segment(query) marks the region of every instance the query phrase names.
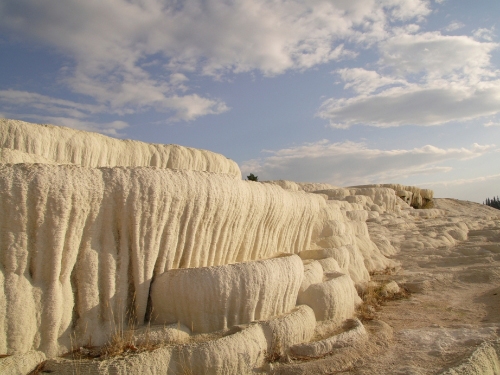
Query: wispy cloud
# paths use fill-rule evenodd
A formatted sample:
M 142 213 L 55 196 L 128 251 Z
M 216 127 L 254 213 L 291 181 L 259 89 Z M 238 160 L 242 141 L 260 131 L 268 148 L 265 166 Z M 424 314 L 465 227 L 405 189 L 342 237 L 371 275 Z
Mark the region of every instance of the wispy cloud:
M 490 29 L 486 28 L 480 28 L 476 30 L 474 30 L 473 35 L 476 39 L 489 41 L 489 42 L 493 41 L 495 36 L 496 36 L 494 32 L 495 28 L 496 27 L 491 27 Z
M 369 148 L 366 144 L 352 142 L 332 143 L 326 139 L 318 142 L 305 144 L 275 151 L 264 151 L 268 156 L 247 161 L 241 167 L 243 173 L 256 173 L 260 179 L 287 179 L 295 181 L 326 182 L 342 186 L 393 181 L 417 174 L 430 174 L 447 172 L 452 169 L 448 166 L 438 164 L 452 160 L 466 160 L 475 158 L 493 150 L 495 146 L 474 144 L 469 148 L 451 148 L 445 149 L 429 145 L 420 148 L 384 150 Z
M 173 120 L 192 120 L 200 116 L 225 112 L 229 109 L 223 101 L 195 93 L 188 76 L 193 73 L 217 77 L 251 71 L 258 71 L 267 76 L 281 74 L 289 70 L 304 70 L 327 62 L 356 56 L 355 52 L 346 48 L 346 42 L 363 45 L 386 38 L 389 22 L 420 21 L 431 12 L 428 0 L 386 0 L 382 1 L 360 0 L 346 2 L 283 0 L 239 0 L 230 2 L 214 0 L 191 0 L 183 2 L 166 2 L 159 0 L 116 0 L 109 2 L 67 1 L 47 0 L 42 3 L 35 0 L 20 0 L 0 3 L 0 29 L 19 38 L 24 37 L 58 49 L 71 58 L 74 64 L 65 67 L 63 81 L 73 92 L 86 95 L 98 106 L 106 106 L 109 112 L 122 115 L 150 109 L 165 113 Z M 56 104 L 53 113 L 79 118 L 79 111 L 72 114 L 60 104 Z M 40 101 L 33 100 L 32 105 Z
M 423 183 L 419 185 L 426 186 L 435 186 L 439 185 L 446 186 L 455 186 L 460 185 L 475 184 L 479 182 L 486 182 L 490 181 L 499 180 L 500 178 L 500 174 L 496 174 L 492 175 L 489 175 L 466 179 L 458 179 L 447 181 L 440 181 L 424 183 Z
M 449 25 L 444 28 L 444 30 L 450 32 L 463 28 L 466 25 L 461 22 L 456 21 L 449 24 Z
M 28 105 L 32 108 L 57 115 L 61 115 L 70 116 L 76 118 L 83 118 L 92 114 L 104 112 L 107 108 L 102 105 L 96 105 L 79 103 L 68 100 L 61 99 L 26 91 L 14 90 L 0 90 L 0 101 L 9 108 L 23 107 Z
M 323 102 L 317 113 L 319 117 L 329 120 L 332 127 L 345 128 L 358 124 L 380 127 L 386 127 L 406 125 L 438 125 L 453 121 L 462 121 L 500 113 L 500 82 L 497 71 L 490 66 L 491 52 L 499 45 L 495 43 L 478 41 L 466 36 L 445 36 L 437 32 L 416 34 L 398 34 L 379 43 L 380 58 L 378 71 L 369 71 L 362 69 L 344 69 L 338 72 L 345 84 L 345 88 L 353 88 L 357 95 L 350 98 L 329 98 Z

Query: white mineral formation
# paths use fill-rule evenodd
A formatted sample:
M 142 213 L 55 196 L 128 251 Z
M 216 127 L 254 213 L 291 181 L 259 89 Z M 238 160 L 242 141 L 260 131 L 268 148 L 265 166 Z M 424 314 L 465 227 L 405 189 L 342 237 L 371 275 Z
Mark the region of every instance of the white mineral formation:
M 266 354 L 286 352 L 289 348 L 298 343 L 310 340 L 315 328 L 314 314 L 308 306 L 299 306 L 291 312 L 265 322 L 259 322 L 249 325 L 231 334 L 208 341 L 202 342 L 194 342 L 187 345 L 176 346 L 167 346 L 151 351 L 142 352 L 125 360 L 121 358 L 115 359 L 79 361 L 76 368 L 75 362 L 67 359 L 58 358 L 47 361 L 44 370 L 56 375 L 73 374 L 77 368 L 80 374 L 117 374 L 121 375 L 136 374 L 161 374 L 174 375 L 187 373 L 212 375 L 227 374 L 248 374 L 261 367 L 266 363 Z
M 223 156 L 208 151 L 114 139 L 97 134 L 46 125 L 36 125 L 14 120 L 0 120 L 0 372 L 10 374 L 37 372 L 107 374 L 242 374 L 267 371 L 275 373 L 326 373 L 347 371 L 362 363 L 364 373 L 386 373 L 396 365 L 398 373 L 438 373 L 450 366 L 448 373 L 494 374 L 498 366 L 498 339 L 500 216 L 493 208 L 447 199 L 433 199 L 432 191 L 396 184 L 341 188 L 331 185 L 280 180 L 261 183 L 242 181 L 238 165 Z M 360 302 L 357 289 L 366 294 L 374 285 L 385 298 L 412 292 L 419 296 L 394 303 L 385 318 L 392 326 L 351 321 Z M 102 357 L 74 360 L 57 356 L 70 351 L 81 355 L 95 351 Z M 98 351 L 119 343 L 124 356 L 110 358 Z M 297 356 L 308 356 L 316 360 L 280 364 L 279 360 L 292 355 L 295 347 Z M 397 346 L 390 343 L 387 328 L 397 337 Z M 337 332 L 347 322 L 355 322 L 344 333 Z M 435 327 L 425 327 L 430 318 L 437 322 Z M 452 322 L 454 328 L 438 328 Z M 371 354 L 370 360 L 356 361 Z
M 327 273 L 324 277 L 325 281 L 318 283 L 312 284 L 305 290 L 299 294 L 297 301 L 300 304 L 304 304 L 309 306 L 313 309 L 317 321 L 330 320 L 335 322 L 340 325 L 344 320 L 353 316 L 356 306 L 362 302 L 358 295 L 353 282 L 349 276 L 341 273 Z
M 14 149 L 26 153 L 44 157 L 37 162 L 45 160 L 52 160 L 58 163 L 71 163 L 89 167 L 142 166 L 153 166 L 161 168 L 186 169 L 219 173 L 225 173 L 240 179 L 241 173 L 237 164 L 233 161 L 221 155 L 208 151 L 174 145 L 148 144 L 143 142 L 128 140 L 120 140 L 94 133 L 50 125 L 44 125 L 32 124 L 16 120 L 0 119 L 0 148 Z
M 339 189 L 339 187 L 334 186 L 330 184 L 324 183 L 311 183 L 297 182 L 286 180 L 272 180 L 270 181 L 263 181 L 263 183 L 275 184 L 281 187 L 286 190 L 298 191 L 313 192 L 329 189 Z
M 349 319 L 344 324 L 344 331 L 335 335 L 329 337 L 325 339 L 318 340 L 311 342 L 304 342 L 293 346 L 289 349 L 293 355 L 303 357 L 319 357 L 330 353 L 336 349 L 353 345 L 362 340 L 366 340 L 368 335 L 362 323 L 357 319 Z
M 29 163 L 58 164 L 54 161 L 46 158 L 42 156 L 26 153 L 18 150 L 6 148 L 0 148 L 0 163 L 8 164 Z
M 304 271 L 301 259 L 296 255 L 288 255 L 270 259 L 226 265 L 207 267 L 170 270 L 156 277 L 151 288 L 152 314 L 155 324 L 166 324 L 180 322 L 191 328 L 194 333 L 207 333 L 225 329 L 234 325 L 247 323 L 257 320 L 264 320 L 291 311 L 295 306 Z
M 0 164 L 0 225 L 2 229 L 0 244 L 0 294 L 0 322 L 6 328 L 0 332 L 0 352 L 20 353 L 35 349 L 40 350 L 51 356 L 70 349 L 71 326 L 83 343 L 91 339 L 94 344 L 103 344 L 114 329 L 114 319 L 124 320 L 126 314 L 132 315 L 139 325 L 145 320 L 151 281 L 154 276 L 175 268 L 202 267 L 266 258 L 281 252 L 297 253 L 309 246 L 317 217 L 325 208 L 325 201 L 322 197 L 310 194 L 288 192 L 278 187 L 237 180 L 227 175 L 146 167 L 126 168 L 89 168 L 71 165 L 19 164 Z
M 396 195 L 412 206 L 416 208 L 420 208 L 421 207 L 433 199 L 433 191 L 429 189 L 423 189 L 413 186 L 409 186 L 398 184 L 374 184 L 372 185 L 353 186 L 352 188 L 380 188 L 382 187 L 389 188 L 395 191 Z

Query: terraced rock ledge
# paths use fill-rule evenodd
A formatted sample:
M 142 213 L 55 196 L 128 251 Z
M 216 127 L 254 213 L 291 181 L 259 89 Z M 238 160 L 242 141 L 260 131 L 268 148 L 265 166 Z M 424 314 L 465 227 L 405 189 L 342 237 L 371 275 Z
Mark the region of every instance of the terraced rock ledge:
M 500 374 L 500 211 L 475 203 L 434 197 L 432 191 L 398 184 L 340 187 L 322 183 L 301 183 L 283 180 L 260 182 L 242 181 L 238 165 L 220 154 L 173 145 L 153 145 L 131 141 L 122 141 L 92 133 L 13 120 L 0 120 L 0 374 L 239 374 L 262 373 L 287 374 Z

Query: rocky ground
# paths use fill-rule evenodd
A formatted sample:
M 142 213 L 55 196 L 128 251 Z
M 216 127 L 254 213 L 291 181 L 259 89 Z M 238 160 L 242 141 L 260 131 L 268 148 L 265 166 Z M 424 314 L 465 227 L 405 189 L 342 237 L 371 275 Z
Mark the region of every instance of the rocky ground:
M 369 223 L 371 236 L 390 229 L 392 243 L 399 252 L 390 257 L 401 263 L 401 268 L 381 275 L 374 275 L 372 279 L 382 284 L 393 280 L 411 292 L 408 297 L 384 302 L 375 309 L 373 321 L 365 320 L 365 325 L 371 333 L 369 341 L 355 348 L 342 349 L 330 356 L 315 361 L 297 362 L 279 367 L 278 373 L 297 374 L 323 373 L 328 374 L 405 374 L 409 375 L 432 374 L 500 374 L 500 368 L 485 362 L 484 355 L 479 355 L 485 344 L 491 342 L 497 345 L 500 334 L 500 218 L 498 210 L 474 203 L 450 199 L 435 199 L 435 209 L 443 210 L 443 214 L 436 217 L 383 220 Z M 462 223 L 469 228 L 465 239 L 446 244 L 424 240 L 435 238 L 447 227 L 463 227 Z

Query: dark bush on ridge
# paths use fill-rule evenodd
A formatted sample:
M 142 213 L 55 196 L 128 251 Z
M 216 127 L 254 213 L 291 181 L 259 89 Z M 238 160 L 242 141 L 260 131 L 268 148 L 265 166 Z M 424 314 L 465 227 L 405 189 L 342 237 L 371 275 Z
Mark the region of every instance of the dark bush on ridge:
M 500 209 L 500 200 L 498 196 L 496 198 L 494 197 L 490 199 L 491 198 L 486 198 L 485 202 L 482 203 L 484 204 L 497 209 Z

